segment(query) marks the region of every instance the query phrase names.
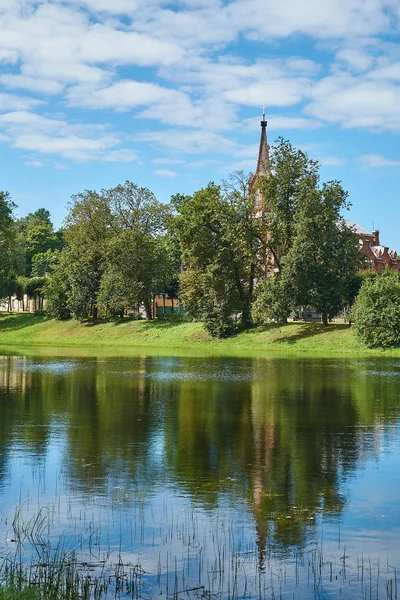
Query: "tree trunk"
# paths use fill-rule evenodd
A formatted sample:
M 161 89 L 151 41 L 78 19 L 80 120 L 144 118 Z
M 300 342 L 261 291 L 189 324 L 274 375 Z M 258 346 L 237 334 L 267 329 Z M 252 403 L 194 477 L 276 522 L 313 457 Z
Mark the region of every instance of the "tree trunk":
M 11 296 L 9 296 L 8 299 L 8 312 L 11 312 Z
M 145 313 L 147 321 L 148 320 L 152 320 L 153 317 L 151 307 L 151 301 L 145 301 L 144 304 Z
M 93 320 L 97 320 L 98 316 L 98 307 L 97 305 L 93 305 L 92 312 Z
M 325 327 L 328 326 L 328 316 L 326 311 L 322 311 L 322 322 Z
M 166 307 L 166 303 L 165 294 L 163 294 L 163 314 L 165 317 Z

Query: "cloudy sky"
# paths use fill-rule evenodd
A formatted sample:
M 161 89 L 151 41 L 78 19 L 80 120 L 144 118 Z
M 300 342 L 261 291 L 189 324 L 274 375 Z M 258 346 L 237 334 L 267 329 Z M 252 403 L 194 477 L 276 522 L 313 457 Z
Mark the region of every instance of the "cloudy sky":
M 21 215 L 42 205 L 50 209 L 57 225 L 61 224 L 71 193 L 113 186 L 128 179 L 151 188 L 163 202 L 176 192 L 191 192 L 211 180 L 218 181 L 235 169 L 255 170 L 262 104 L 267 106 L 270 143 L 280 134 L 321 162 L 324 179 L 341 179 L 353 205 L 349 216 L 367 229 L 380 228 L 383 243 L 400 250 L 400 148 L 400 0 L 186 0 L 0 0 L 0 188 L 10 191 Z

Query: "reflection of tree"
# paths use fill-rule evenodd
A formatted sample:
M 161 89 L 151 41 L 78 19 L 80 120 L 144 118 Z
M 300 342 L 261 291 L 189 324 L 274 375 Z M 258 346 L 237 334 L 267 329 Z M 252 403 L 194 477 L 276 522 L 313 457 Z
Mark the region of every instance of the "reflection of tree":
M 90 370 L 78 372 L 74 378 L 74 389 L 70 391 L 69 409 L 70 425 L 68 432 L 68 462 L 72 483 L 77 483 L 89 492 L 96 486 L 104 485 L 108 477 L 133 481 L 137 477 L 151 482 L 155 479 L 150 471 L 149 445 L 151 437 L 159 428 L 158 408 L 157 404 L 160 394 L 160 386 L 150 379 L 146 379 L 146 374 L 153 369 L 151 359 L 137 359 L 122 365 L 117 361 L 106 364 L 102 361 L 92 364 Z
M 221 490 L 231 485 L 226 478 L 237 480 L 232 496 L 235 500 L 238 493 L 247 499 L 255 517 L 261 561 L 265 553 L 266 544 L 273 543 L 283 547 L 305 543 L 308 532 L 313 530 L 316 513 L 332 517 L 339 516 L 345 500 L 341 492 L 341 484 L 371 452 L 374 444 L 365 446 L 365 427 L 361 431 L 359 425 L 364 425 L 370 433 L 369 439 L 377 440 L 376 414 L 373 388 L 366 390 L 356 368 L 343 362 L 288 360 L 242 359 L 220 360 L 222 370 L 219 379 L 217 372 L 198 381 L 187 380 L 179 387 L 176 406 L 169 406 L 166 453 L 168 463 L 175 476 L 190 493 L 208 503 L 215 504 Z M 393 388 L 387 403 L 389 412 L 382 410 L 379 420 L 397 415 L 396 392 Z M 231 362 L 231 372 L 248 373 L 248 378 L 238 382 L 226 380 L 222 371 Z M 362 401 L 357 392 L 361 385 L 363 389 Z M 200 363 L 200 369 L 207 370 L 204 363 Z
M 42 402 L 40 389 L 35 383 L 33 374 L 24 370 L 24 360 L 17 357 L 1 357 L 0 364 L 0 481 L 4 475 L 7 465 L 8 457 L 15 441 L 21 441 L 29 453 L 39 459 L 44 456 L 47 447 L 51 417 L 51 412 Z
M 284 549 L 291 545 L 302 545 L 314 528 L 314 516 L 338 517 L 346 500 L 341 492 L 343 480 L 352 475 L 362 462 L 378 451 L 384 424 L 398 421 L 400 398 L 396 365 L 389 360 L 356 362 L 248 358 L 236 359 L 150 358 L 120 359 L 93 359 L 73 361 L 66 370 L 52 368 L 52 361 L 36 361 L 8 358 L 0 361 L 0 479 L 6 468 L 8 451 L 17 441 L 36 456 L 45 456 L 54 422 L 61 421 L 65 432 L 64 462 L 70 485 L 88 494 L 105 490 L 107 485 L 117 481 L 126 489 L 139 482 L 149 493 L 161 478 L 171 480 L 205 506 L 216 507 L 223 492 L 234 504 L 245 502 L 254 515 L 261 563 L 268 545 L 275 544 Z

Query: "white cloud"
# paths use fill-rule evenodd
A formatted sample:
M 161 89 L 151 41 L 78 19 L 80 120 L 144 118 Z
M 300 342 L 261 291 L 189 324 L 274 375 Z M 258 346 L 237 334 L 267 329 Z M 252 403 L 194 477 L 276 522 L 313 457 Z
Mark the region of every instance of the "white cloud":
M 7 63 L 15 64 L 17 62 L 18 58 L 18 54 L 15 50 L 4 48 L 0 48 L 0 62 Z
M 42 103 L 39 100 L 27 97 L 4 93 L 0 93 L 0 113 L 12 110 L 20 111 L 29 109 Z
M 295 0 L 188 0 L 169 2 L 160 0 L 0 0 L 0 60 L 3 66 L 0 85 L 11 90 L 29 90 L 42 99 L 54 93 L 57 103 L 54 110 L 74 113 L 81 122 L 49 114 L 45 117 L 30 113 L 39 101 L 23 95 L 0 93 L 0 113 L 11 113 L 0 121 L 3 139 L 11 139 L 14 146 L 44 155 L 54 154 L 69 160 L 98 160 L 112 162 L 138 161 L 138 152 L 126 147 L 126 137 L 105 127 L 84 125 L 91 121 L 84 109 L 132 113 L 129 117 L 157 121 L 156 130 L 134 135 L 136 141 L 160 146 L 171 153 L 206 154 L 205 160 L 213 160 L 208 154 L 231 155 L 241 164 L 254 159 L 234 137 L 243 133 L 243 127 L 258 127 L 259 117 L 243 122 L 241 107 L 259 107 L 266 103 L 270 131 L 318 129 L 323 123 L 337 123 L 342 126 L 396 131 L 400 130 L 400 59 L 393 43 L 378 47 L 374 36 L 395 31 L 399 26 L 398 0 L 310 0 L 303 4 Z M 272 45 L 277 39 L 298 40 L 305 35 L 320 43 L 316 61 L 286 54 L 287 45 Z M 244 59 L 239 42 L 245 37 L 257 44 Z M 341 160 L 334 156 L 321 159 L 333 163 Z M 271 108 L 275 107 L 282 114 L 271 114 Z M 322 64 L 334 55 L 331 65 Z
M 100 82 L 110 78 L 116 65 L 133 65 L 150 66 L 169 65 L 181 58 L 182 51 L 178 45 L 172 42 L 163 40 L 157 35 L 128 30 L 124 24 L 118 21 L 102 23 L 96 19 L 92 19 L 75 5 L 42 3 L 37 4 L 31 0 L 23 5 L 6 5 L 0 13 L 0 27 L 2 34 L 0 41 L 0 59 L 15 63 L 19 59 L 21 63 L 21 75 L 33 78 L 49 79 L 60 83 L 89 82 Z
M 154 171 L 154 174 L 161 177 L 167 177 L 172 178 L 177 176 L 178 174 L 175 172 L 171 170 L 165 169 L 159 169 Z
M 374 168 L 388 168 L 386 167 L 395 168 L 400 168 L 400 160 L 392 160 L 376 154 L 368 154 L 366 155 L 360 156 L 358 160 L 362 167 L 367 169 Z
M 58 94 L 63 90 L 63 86 L 59 82 L 46 79 L 42 79 L 29 77 L 21 75 L 4 74 L 6 75 L 0 75 L 0 84 L 12 89 L 27 89 L 36 92 L 41 92 L 45 94 Z
M 232 154 L 238 149 L 238 145 L 231 140 L 217 133 L 199 130 L 182 130 L 171 129 L 167 130 L 142 133 L 135 136 L 135 140 L 139 142 L 146 142 L 158 147 L 161 146 L 167 149 L 186 154 L 201 154 L 211 152 L 218 154 Z
M 374 57 L 371 55 L 370 51 L 358 48 L 346 47 L 348 48 L 343 48 L 336 53 L 336 59 L 346 67 L 353 71 L 357 72 L 361 72 L 366 70 L 371 67 L 374 61 Z
M 273 0 L 238 0 L 230 6 L 231 17 L 244 28 L 249 29 L 253 38 L 286 37 L 298 33 L 306 34 L 319 39 L 339 38 L 372 35 L 379 32 L 391 30 L 390 16 L 387 11 L 390 3 L 383 0 L 323 0 L 309 0 L 303 3 L 296 0 L 281 0 L 277 2 Z
M 190 103 L 189 97 L 178 91 L 160 86 L 156 84 L 131 80 L 121 80 L 116 83 L 107 87 L 99 88 L 92 88 L 89 86 L 76 86 L 71 89 L 69 95 L 69 100 L 72 105 L 77 105 L 91 108 L 112 109 L 120 111 L 124 111 L 149 104 L 154 105 L 165 106 L 170 105 L 175 106 Z
M 33 160 L 27 160 L 25 163 L 25 165 L 30 166 L 36 168 L 40 168 L 45 167 L 45 163 L 42 161 L 31 159 Z
M 300 79 L 296 80 L 284 79 L 272 81 L 267 81 L 264 83 L 254 83 L 244 88 L 241 87 L 226 91 L 224 96 L 230 101 L 244 105 L 258 107 L 265 102 L 270 106 L 291 106 L 299 103 L 307 94 L 309 83 L 305 80 Z
M 93 160 L 136 160 L 136 154 L 127 149 L 118 148 L 123 140 L 116 134 L 106 131 L 104 126 L 84 126 L 70 123 L 57 119 L 52 119 L 24 111 L 0 114 L 0 129 L 4 130 L 11 141 L 11 145 L 16 148 L 30 151 L 36 154 L 40 154 L 61 157 L 65 159 L 77 162 L 83 162 Z
M 311 101 L 306 109 L 306 113 L 316 118 L 327 121 L 339 123 L 346 128 L 368 128 L 378 130 L 400 130 L 400 86 L 394 82 L 379 76 L 380 71 L 376 70 L 360 76 L 354 76 L 345 72 L 339 72 L 325 78 L 316 83 L 311 94 Z

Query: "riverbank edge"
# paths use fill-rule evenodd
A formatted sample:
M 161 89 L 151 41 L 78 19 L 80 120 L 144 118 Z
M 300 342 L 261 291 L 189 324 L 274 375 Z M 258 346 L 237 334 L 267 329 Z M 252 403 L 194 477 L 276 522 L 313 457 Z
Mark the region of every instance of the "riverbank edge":
M 290 323 L 283 326 L 272 324 L 264 328 L 255 328 L 241 332 L 233 337 L 221 340 L 212 339 L 207 333 L 201 323 L 158 321 L 149 322 L 126 319 L 120 322 L 92 321 L 81 323 L 75 320 L 59 321 L 41 316 L 14 313 L 16 314 L 0 314 L 0 347 L 64 347 L 72 349 L 92 348 L 130 351 L 145 349 L 168 353 L 193 351 L 219 355 L 226 354 L 254 353 L 271 354 L 303 354 L 309 356 L 365 356 L 400 357 L 400 348 L 390 349 L 370 349 L 362 347 L 357 341 L 353 329 L 348 325 L 332 324 L 325 328 L 319 323 Z

